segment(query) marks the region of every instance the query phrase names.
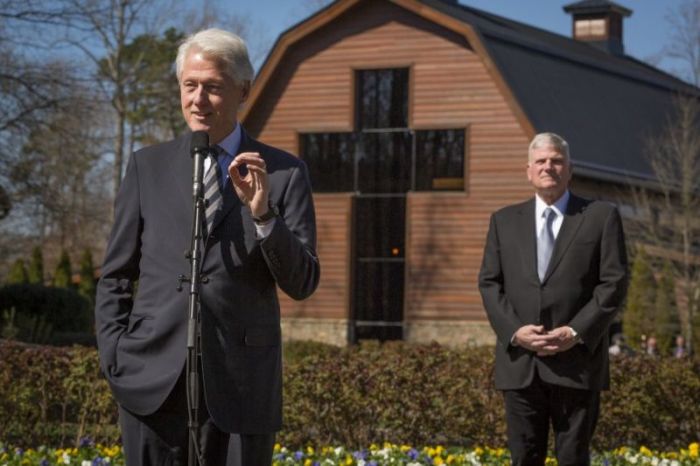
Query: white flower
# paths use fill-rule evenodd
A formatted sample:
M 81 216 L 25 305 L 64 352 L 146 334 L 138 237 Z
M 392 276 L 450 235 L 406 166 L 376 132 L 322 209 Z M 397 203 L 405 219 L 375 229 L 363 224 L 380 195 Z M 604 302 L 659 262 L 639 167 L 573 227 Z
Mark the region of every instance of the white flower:
M 90 466 L 92 465 L 91 461 L 85 460 L 83 460 L 81 464 L 81 466 Z
M 69 454 L 65 452 L 64 452 L 62 456 L 62 460 L 64 464 L 70 464 L 70 459 L 71 459 Z

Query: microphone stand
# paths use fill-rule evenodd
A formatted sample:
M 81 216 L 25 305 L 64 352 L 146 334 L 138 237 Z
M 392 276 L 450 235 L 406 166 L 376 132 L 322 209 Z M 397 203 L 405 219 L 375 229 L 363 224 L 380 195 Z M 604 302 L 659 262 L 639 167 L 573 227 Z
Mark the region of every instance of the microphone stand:
M 193 165 L 193 195 L 194 205 L 191 250 L 186 254 L 190 260 L 190 278 L 180 276 L 180 290 L 182 282 L 190 282 L 187 339 L 186 378 L 186 387 L 188 411 L 188 429 L 189 435 L 188 466 L 195 466 L 204 464 L 199 443 L 200 437 L 199 412 L 200 400 L 201 375 L 199 371 L 201 364 L 201 331 L 199 287 L 205 280 L 201 275 L 201 267 L 203 224 L 205 205 L 203 183 L 203 162 L 208 153 L 208 147 L 198 147 L 192 149 Z

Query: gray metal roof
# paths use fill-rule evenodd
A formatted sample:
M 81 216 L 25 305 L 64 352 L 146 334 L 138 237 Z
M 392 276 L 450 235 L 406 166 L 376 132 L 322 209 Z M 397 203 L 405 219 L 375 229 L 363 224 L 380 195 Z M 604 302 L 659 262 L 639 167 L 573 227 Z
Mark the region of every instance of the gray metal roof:
M 653 176 L 644 154 L 647 140 L 659 131 L 669 120 L 672 114 L 674 97 L 681 93 L 700 96 L 700 90 L 662 71 L 628 56 L 607 53 L 589 44 L 462 5 L 443 0 L 421 0 L 426 4 L 469 24 L 479 32 L 490 55 L 527 116 L 538 132 L 554 131 L 569 141 L 576 174 L 595 178 L 621 182 L 652 180 Z

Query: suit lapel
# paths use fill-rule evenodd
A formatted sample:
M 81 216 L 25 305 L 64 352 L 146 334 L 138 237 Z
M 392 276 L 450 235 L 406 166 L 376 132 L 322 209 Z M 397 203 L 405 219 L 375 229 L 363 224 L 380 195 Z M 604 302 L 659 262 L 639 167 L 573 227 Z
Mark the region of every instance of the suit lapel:
M 189 149 L 191 138 L 191 132 L 188 135 L 184 136 L 178 141 L 179 143 L 176 147 L 175 154 L 171 154 L 173 163 L 167 165 L 168 169 L 172 170 L 172 176 L 176 181 L 179 193 L 182 198 L 180 205 L 187 206 L 187 211 L 192 213 L 193 205 L 192 191 L 193 185 L 193 162 L 192 158 L 189 154 Z
M 216 229 L 217 227 L 235 206 L 241 205 L 241 201 L 236 193 L 231 181 L 227 177 L 226 185 L 223 190 L 223 204 L 221 209 L 215 218 L 213 223 L 212 230 Z M 241 140 L 238 151 L 238 154 L 233 154 L 234 157 L 239 154 L 245 152 L 255 152 L 254 142 L 251 139 L 247 134 L 243 127 L 241 127 Z
M 580 198 L 571 194 L 561 228 L 557 237 L 551 259 L 543 282 L 547 281 L 563 257 L 565 253 L 579 229 L 584 219 L 583 212 L 585 209 L 586 203 Z
M 518 220 L 517 230 L 526 240 L 521 248 L 523 267 L 527 274 L 531 275 L 536 281 L 540 281 L 537 275 L 536 224 L 535 226 L 535 198 L 523 204 L 519 212 L 520 216 Z

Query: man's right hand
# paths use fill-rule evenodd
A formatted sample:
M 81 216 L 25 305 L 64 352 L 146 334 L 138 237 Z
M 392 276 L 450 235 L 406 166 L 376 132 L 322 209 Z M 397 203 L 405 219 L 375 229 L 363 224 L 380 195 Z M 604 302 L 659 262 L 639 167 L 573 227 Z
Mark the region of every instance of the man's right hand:
M 553 351 L 544 350 L 544 346 L 548 343 L 549 340 L 546 335 L 547 333 L 542 325 L 525 325 L 518 329 L 513 336 L 512 341 L 514 345 L 519 346 L 531 351 L 538 353 L 538 355 L 544 355 L 553 354 Z

